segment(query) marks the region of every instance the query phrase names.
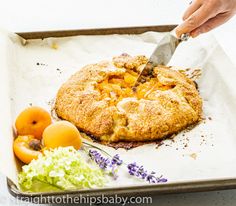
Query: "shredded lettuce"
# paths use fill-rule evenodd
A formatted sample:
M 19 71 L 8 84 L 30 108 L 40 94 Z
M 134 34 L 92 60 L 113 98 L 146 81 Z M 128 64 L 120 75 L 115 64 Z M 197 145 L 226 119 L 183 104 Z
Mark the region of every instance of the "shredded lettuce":
M 38 183 L 49 185 L 53 188 L 63 190 L 70 190 L 87 188 L 102 187 L 106 182 L 105 173 L 96 165 L 92 163 L 88 163 L 81 153 L 72 147 L 60 147 L 53 150 L 48 150 L 44 151 L 44 155 L 39 156 L 38 160 L 33 160 L 30 164 L 23 166 L 21 171 L 18 176 L 19 184 L 22 190 L 31 191 L 38 191 L 39 189 Z

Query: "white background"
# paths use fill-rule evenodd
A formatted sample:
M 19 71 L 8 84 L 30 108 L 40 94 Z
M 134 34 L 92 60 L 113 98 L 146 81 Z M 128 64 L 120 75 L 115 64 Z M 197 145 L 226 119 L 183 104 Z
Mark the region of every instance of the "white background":
M 9 0 L 0 0 L 0 28 L 6 29 L 15 32 L 43 30 L 77 29 L 82 28 L 110 27 L 146 25 L 171 24 L 180 23 L 182 14 L 188 5 L 188 0 L 98 0 L 88 0 L 84 1 L 80 0 Z M 203 206 L 222 205 L 236 205 L 236 190 L 228 190 L 230 191 L 213 192 L 189 194 L 171 195 L 166 195 L 153 197 L 153 201 L 159 205 L 182 206 L 186 205 L 191 206 L 199 205 Z M 235 18 L 220 28 L 215 30 L 214 33 L 227 54 L 230 56 L 232 61 L 236 64 L 236 18 Z M 5 177 L 0 176 L 0 205 L 13 205 L 14 203 L 10 201 L 5 181 Z

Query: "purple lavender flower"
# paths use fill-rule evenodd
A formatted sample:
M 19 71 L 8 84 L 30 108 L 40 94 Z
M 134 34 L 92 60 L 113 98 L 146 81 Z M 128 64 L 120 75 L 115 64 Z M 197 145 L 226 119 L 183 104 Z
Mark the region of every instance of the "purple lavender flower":
M 130 175 L 133 175 L 140 178 L 145 179 L 147 175 L 148 175 L 146 170 L 144 170 L 143 166 L 141 166 L 139 167 L 136 163 L 135 161 L 134 163 L 128 164 L 128 170 Z
M 118 166 L 122 164 L 123 162 L 120 158 L 118 154 L 117 154 L 114 156 L 113 157 L 111 161 L 111 164 L 114 165 L 118 165 Z
M 110 160 L 107 158 L 101 157 L 100 160 L 99 165 L 101 169 L 106 169 L 110 163 Z
M 158 178 L 158 183 L 164 183 L 168 181 L 165 177 L 164 179 L 162 176 Z
M 117 170 L 118 166 L 122 165 L 123 163 L 118 154 L 114 155 L 111 159 L 103 157 L 98 151 L 94 150 L 89 150 L 89 155 L 91 158 L 93 160 L 98 164 L 101 169 L 110 171 L 114 179 L 117 179 Z M 145 170 L 143 166 L 139 166 L 135 163 L 137 162 L 134 162 L 127 165 L 128 171 L 130 175 L 135 176 L 142 179 L 147 181 L 150 183 L 162 183 L 167 182 L 167 179 L 162 177 L 163 176 L 157 177 L 155 172 L 148 173 L 147 170 Z
M 89 155 L 91 158 L 93 160 L 98 164 L 101 169 L 106 170 L 106 169 L 110 171 L 114 179 L 118 179 L 116 178 L 118 177 L 116 173 L 117 171 L 117 166 L 119 166 L 121 165 L 123 161 L 121 160 L 120 159 L 118 154 L 114 155 L 111 160 L 108 158 L 103 157 L 98 151 L 94 150 L 89 150 Z
M 142 165 L 141 168 L 140 166 L 137 172 L 137 176 L 143 178 L 141 179 L 145 179 L 146 178 L 148 174 L 146 170 L 145 171 Z
M 156 173 L 152 172 L 151 173 L 147 175 L 146 180 L 150 183 L 157 183 L 157 179 L 154 174 Z
M 143 166 L 139 166 L 134 162 L 135 163 L 131 163 L 127 165 L 128 170 L 129 174 L 145 180 L 149 182 L 150 183 L 162 183 L 167 182 L 167 179 L 162 177 L 163 176 L 157 177 L 155 176 L 155 172 L 148 173 L 144 168 Z
M 100 153 L 95 150 L 89 150 L 89 155 L 91 158 L 92 159 L 98 164 L 100 168 L 105 170 L 110 164 L 110 160 L 107 158 L 102 157 Z
M 136 162 L 128 164 L 127 169 L 128 167 L 128 171 L 130 175 L 136 175 L 136 173 L 139 167 L 135 164 L 137 163 Z
M 97 157 L 98 159 L 100 155 L 96 150 L 89 150 L 89 155 L 91 158 L 92 159 L 96 161 Z

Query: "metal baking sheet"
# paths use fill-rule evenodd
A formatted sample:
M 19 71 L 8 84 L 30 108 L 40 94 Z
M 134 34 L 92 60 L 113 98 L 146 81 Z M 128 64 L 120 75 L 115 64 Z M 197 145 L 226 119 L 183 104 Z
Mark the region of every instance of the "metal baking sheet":
M 164 184 L 152 185 L 124 186 L 117 188 L 109 187 L 100 189 L 84 190 L 68 192 L 46 193 L 24 193 L 18 190 L 15 184 L 9 179 L 7 180 L 8 184 L 8 188 L 11 194 L 16 197 L 21 198 L 45 196 L 49 197 L 52 196 L 59 196 L 68 195 L 72 197 L 75 197 L 80 194 L 86 195 L 95 196 L 103 194 L 110 195 L 118 194 L 127 195 L 134 195 L 138 193 L 147 194 L 155 194 L 174 193 L 191 192 L 204 191 L 236 188 L 236 178 L 229 177 L 219 178 L 215 177 L 209 179 L 192 181 L 193 180 L 178 182 L 173 182 Z M 140 27 L 118 28 L 91 29 L 81 30 L 65 31 L 35 32 L 19 33 L 17 34 L 26 39 L 42 39 L 50 37 L 65 37 L 79 35 L 100 35 L 123 34 L 141 34 L 145 32 L 151 31 L 158 32 L 164 32 L 171 31 L 176 25 L 167 25 L 165 26 L 152 26 Z

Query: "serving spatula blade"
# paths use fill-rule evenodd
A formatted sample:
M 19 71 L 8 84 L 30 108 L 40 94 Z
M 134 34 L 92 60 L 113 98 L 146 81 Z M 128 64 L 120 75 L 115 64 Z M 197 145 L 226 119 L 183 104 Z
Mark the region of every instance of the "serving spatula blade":
M 170 32 L 165 35 L 158 44 L 154 51 L 150 57 L 147 64 L 145 66 L 140 73 L 136 81 L 135 85 L 136 87 L 139 83 L 144 81 L 145 77 L 152 74 L 153 68 L 154 68 L 158 65 L 167 65 L 174 53 L 176 49 L 180 42 L 185 41 L 189 38 L 189 35 L 188 34 L 182 35 L 180 39 L 179 39 L 174 35 Z

